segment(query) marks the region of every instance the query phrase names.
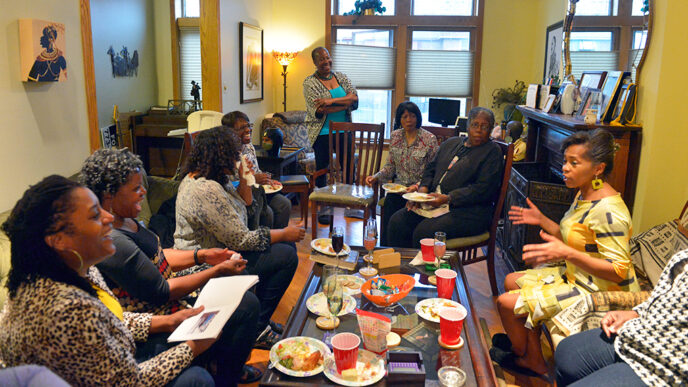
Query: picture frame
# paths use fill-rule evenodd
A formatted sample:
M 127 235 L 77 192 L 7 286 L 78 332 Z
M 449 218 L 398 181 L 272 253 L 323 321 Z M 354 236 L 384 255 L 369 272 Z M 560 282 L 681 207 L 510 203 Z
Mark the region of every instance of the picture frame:
M 553 77 L 559 79 L 562 60 L 563 40 L 563 20 L 546 27 L 545 54 L 543 77 L 543 84 L 549 84 L 549 80 Z
M 624 80 L 630 79 L 630 72 L 618 71 L 609 71 L 602 88 L 602 102 L 600 107 L 600 111 L 603 112 L 600 116 L 600 121 L 605 122 L 610 122 L 616 102 Z
M 556 98 L 556 95 L 552 94 L 550 94 L 547 98 L 546 102 L 542 110 L 547 113 L 549 113 L 553 106 Z
M 598 88 L 590 88 L 585 91 L 585 94 L 582 94 L 581 103 L 578 110 L 576 112 L 576 117 L 582 120 L 585 116 L 585 112 L 590 105 L 592 101 L 590 97 L 593 92 L 598 92 L 602 91 Z
M 550 94 L 550 86 L 548 85 L 540 85 L 539 89 L 538 104 L 539 105 L 537 105 L 540 110 L 544 110 L 544 107 L 548 97 Z
M 35 19 L 19 19 L 20 63 L 21 82 L 62 82 L 67 80 L 67 70 L 66 31 L 64 23 Z
M 585 94 L 585 91 L 591 88 L 595 88 L 602 89 L 607 75 L 607 71 L 587 71 L 583 72 L 579 83 L 579 90 L 581 95 Z
M 259 27 L 248 24 L 249 23 L 239 22 L 239 49 L 240 67 L 239 71 L 240 81 L 240 104 L 260 101 L 264 99 L 264 65 L 263 61 L 264 57 L 263 30 Z

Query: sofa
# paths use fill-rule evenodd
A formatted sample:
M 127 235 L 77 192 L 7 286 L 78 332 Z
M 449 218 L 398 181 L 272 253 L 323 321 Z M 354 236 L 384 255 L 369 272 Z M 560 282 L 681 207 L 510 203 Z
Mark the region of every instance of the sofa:
M 160 177 L 152 176 L 147 176 L 144 185 L 148 192 L 145 199 L 142 203 L 142 210 L 138 217 L 146 226 L 150 220 L 151 216 L 157 212 L 163 202 L 177 194 L 176 193 L 180 182 Z M 0 231 L 0 310 L 2 307 L 7 297 L 7 291 L 4 284 L 10 268 L 11 255 L 10 254 L 10 242 L 8 237 L 4 232 Z M 0 224 L 4 223 L 11 213 L 11 208 L 0 214 Z M 75 179 L 76 175 L 69 177 Z
M 308 139 L 308 131 L 305 123 L 306 111 L 292 111 L 282 112 L 266 115 L 262 121 L 260 129 L 260 137 L 262 140 L 262 135 L 267 128 L 278 128 L 282 130 L 284 137 L 284 147 L 291 147 L 304 148 L 304 152 L 301 152 L 298 156 L 298 167 L 297 174 L 302 174 L 312 176 L 315 171 L 315 158 L 313 149 Z

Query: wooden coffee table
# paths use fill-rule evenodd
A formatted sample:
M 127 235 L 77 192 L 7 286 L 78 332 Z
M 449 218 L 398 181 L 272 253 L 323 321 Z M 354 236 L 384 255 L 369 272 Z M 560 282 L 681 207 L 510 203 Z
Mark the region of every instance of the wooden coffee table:
M 462 336 L 465 344 L 461 349 L 454 351 L 442 350 L 436 342 L 423 350 L 402 338 L 400 348 L 422 352 L 426 374 L 426 383 L 437 385 L 437 369 L 445 365 L 456 365 L 467 373 L 466 386 L 495 386 L 497 382 L 489 355 L 487 346 L 480 332 L 478 318 L 474 312 L 466 284 L 465 274 L 455 252 L 448 251 L 451 266 L 458 274 L 453 299 L 466 307 L 468 314 L 463 325 Z M 284 338 L 298 336 L 308 336 L 323 340 L 326 332 L 316 327 L 315 321 L 316 316 L 309 312 L 306 306 L 306 300 L 312 295 L 321 291 L 321 282 L 322 264 L 315 264 L 306 282 L 303 290 L 285 327 Z M 423 299 L 437 297 L 436 287 L 427 284 L 427 274 L 423 266 L 412 266 L 408 263 L 418 253 L 417 249 L 397 249 L 402 254 L 402 263 L 401 267 L 380 270 L 383 274 L 400 273 L 415 276 L 418 285 L 400 303 L 409 314 L 414 313 L 415 304 Z M 323 373 L 305 378 L 297 378 L 286 375 L 273 368 L 266 370 L 260 384 L 264 386 L 299 386 L 304 385 L 313 386 L 334 385 Z M 355 314 L 340 316 L 341 323 L 336 332 L 352 332 L 360 335 Z M 384 308 L 378 308 L 360 294 L 355 297 L 359 308 L 376 312 L 387 313 Z M 401 307 L 397 307 L 393 314 L 404 313 Z M 375 386 L 387 386 L 384 378 Z M 365 254 L 363 247 L 352 247 L 361 253 Z M 439 330 L 438 324 L 426 323 Z

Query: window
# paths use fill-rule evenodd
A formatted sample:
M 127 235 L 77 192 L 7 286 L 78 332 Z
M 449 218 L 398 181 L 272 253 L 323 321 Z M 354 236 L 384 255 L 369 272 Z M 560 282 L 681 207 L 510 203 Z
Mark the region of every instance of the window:
M 180 79 L 181 99 L 193 99 L 191 96 L 191 80 L 195 81 L 202 88 L 201 54 L 200 43 L 200 32 L 198 27 L 179 27 L 179 47 Z
M 633 32 L 632 50 L 630 50 L 629 57 L 629 66 L 631 73 L 632 80 L 635 82 L 636 80 L 636 71 L 641 59 L 643 51 L 644 50 L 647 37 L 647 30 L 637 30 Z
M 644 1 L 642 0 L 633 0 L 632 3 L 632 16 L 642 16 L 645 14 L 642 10 L 642 9 L 644 5 Z
M 436 97 L 415 97 L 411 96 L 413 97 L 409 97 L 409 101 L 415 103 L 419 108 L 421 112 L 423 122 L 423 126 L 433 126 L 437 124 L 430 123 L 428 113 L 429 115 L 429 98 L 443 98 L 448 99 L 457 100 L 461 101 L 460 113 L 458 114 L 462 117 L 466 117 L 466 103 L 469 101 L 465 98 L 458 98 Z
M 576 16 L 610 16 L 614 14 L 615 10 L 611 9 L 613 8 L 612 0 L 580 0 L 576 5 Z
M 473 0 L 413 0 L 413 8 L 412 15 L 444 15 L 469 16 L 473 15 Z
M 355 10 L 355 0 L 338 0 L 338 4 L 339 8 L 337 14 L 342 15 L 347 12 Z M 382 6 L 386 8 L 384 15 L 395 15 L 395 0 L 382 0 Z
M 612 31 L 573 31 L 571 35 L 570 43 L 572 71 L 576 78 L 580 79 L 583 72 L 590 71 L 614 71 L 619 69 L 618 62 L 618 52 L 613 51 L 614 44 Z
M 200 17 L 200 0 L 182 0 L 182 17 Z

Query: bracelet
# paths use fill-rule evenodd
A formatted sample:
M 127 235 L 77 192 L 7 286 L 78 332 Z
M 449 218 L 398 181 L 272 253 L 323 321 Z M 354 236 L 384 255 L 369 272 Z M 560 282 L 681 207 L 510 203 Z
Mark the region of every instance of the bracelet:
M 200 247 L 196 247 L 193 253 L 193 255 L 194 261 L 196 265 L 200 265 L 200 263 L 198 259 L 198 253 L 200 249 Z

